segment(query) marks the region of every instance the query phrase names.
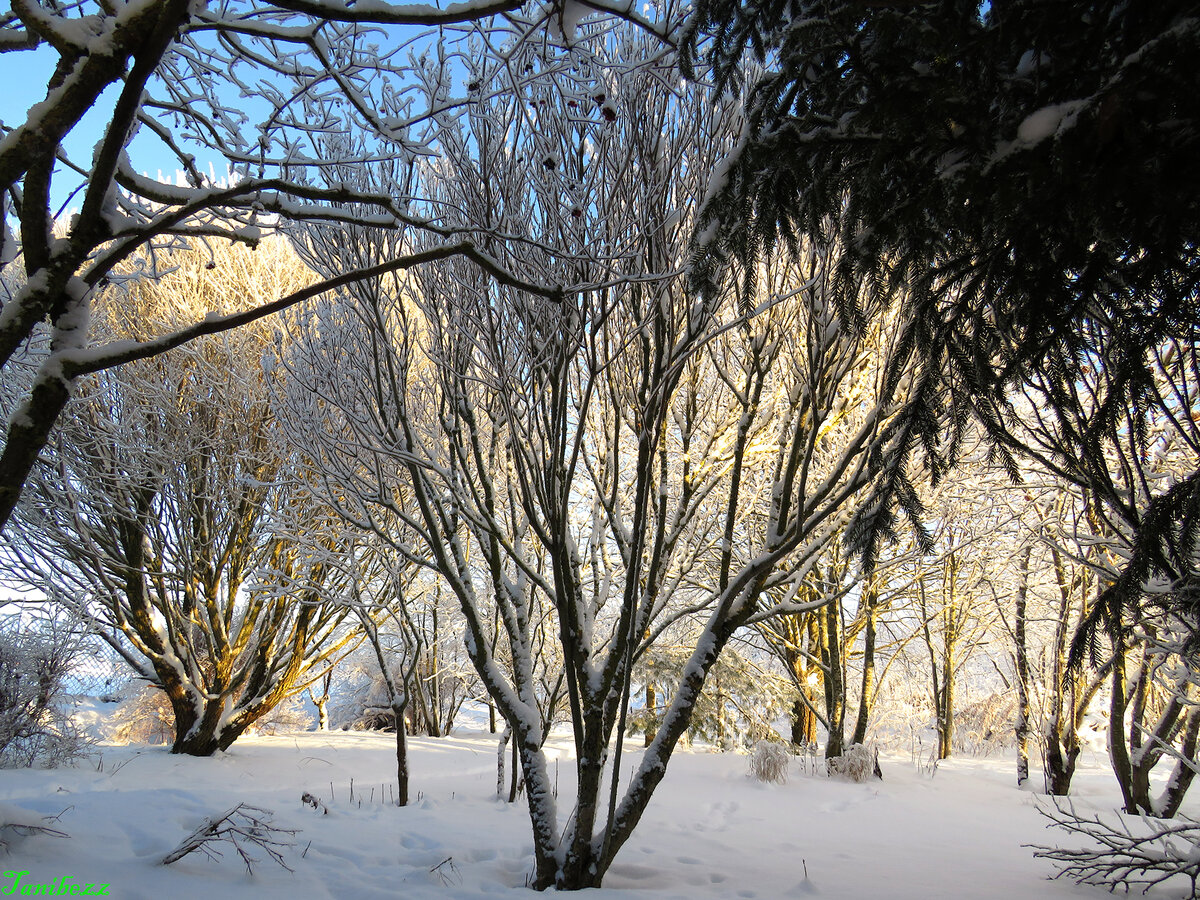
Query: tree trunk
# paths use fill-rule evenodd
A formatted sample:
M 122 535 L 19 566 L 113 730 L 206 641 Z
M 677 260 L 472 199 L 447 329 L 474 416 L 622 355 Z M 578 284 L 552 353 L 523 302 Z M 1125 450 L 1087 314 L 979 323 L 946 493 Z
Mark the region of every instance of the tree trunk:
M 794 701 L 792 709 L 791 742 L 797 746 L 806 746 L 816 741 L 816 730 L 817 722 L 816 717 L 812 710 L 811 705 L 816 699 L 806 685 L 803 692 L 807 698 L 808 702 L 803 699 L 798 699 Z
M 844 748 L 845 684 L 841 646 L 840 603 L 828 603 L 823 610 L 824 618 L 822 658 L 825 664 L 825 688 L 828 734 L 825 752 L 826 760 L 842 756 Z
M 439 613 L 441 597 L 441 582 L 438 581 L 432 613 L 432 635 L 428 648 L 429 670 L 429 689 L 430 729 L 428 733 L 430 737 L 442 737 L 450 731 L 450 723 L 442 721 L 443 708 L 441 661 L 439 653 L 440 645 L 440 618 Z
M 944 691 L 945 679 L 939 668 L 938 654 L 929 624 L 930 618 L 928 614 L 924 575 L 918 577 L 916 584 L 922 619 L 923 636 L 929 655 L 931 682 L 931 690 L 935 716 L 935 726 L 937 734 L 937 747 L 938 759 L 943 759 L 943 737 L 945 733 L 947 717 L 945 704 L 946 696 Z
M 645 688 L 646 724 L 644 739 L 644 746 L 648 746 L 651 744 L 656 728 L 657 717 L 655 712 L 657 704 L 654 682 L 648 679 Z
M 856 744 L 864 744 L 875 694 L 874 665 L 876 634 L 875 626 L 877 612 L 878 594 L 873 586 L 865 592 L 866 616 L 864 631 L 864 639 L 862 685 L 860 700 L 852 742 Z
M 1080 598 L 1079 620 L 1086 619 L 1090 613 L 1088 600 L 1090 576 L 1085 568 L 1073 578 L 1069 578 L 1061 553 L 1057 547 L 1051 546 L 1051 553 L 1060 602 L 1054 645 L 1053 669 L 1050 688 L 1050 710 L 1045 737 L 1046 749 L 1044 768 L 1047 792 L 1055 796 L 1066 796 L 1069 792 L 1080 750 L 1079 731 L 1084 714 L 1106 678 L 1110 667 L 1115 663 L 1111 660 L 1099 670 L 1088 685 L 1081 675 L 1067 671 L 1067 647 L 1071 621 L 1072 597 L 1076 595 Z
M 1156 738 L 1170 737 L 1159 733 L 1157 729 L 1148 732 L 1146 719 L 1152 666 L 1148 649 L 1143 648 L 1136 678 L 1128 692 L 1129 699 L 1130 729 L 1127 735 L 1129 750 L 1129 783 L 1133 801 L 1138 812 L 1151 815 L 1155 814 L 1150 792 L 1150 773 L 1158 753 Z
M 505 796 L 506 766 L 506 755 L 508 743 L 511 737 L 512 732 L 511 727 L 506 726 L 499 740 L 497 750 L 497 764 L 496 797 L 501 798 Z
M 1047 740 L 1046 763 L 1046 789 L 1053 796 L 1068 796 L 1078 756 L 1081 749 L 1073 729 L 1064 732 L 1058 722 L 1051 722 Z
M 717 733 L 717 747 L 723 751 L 728 749 L 727 744 L 724 696 L 721 689 L 720 678 L 718 674 L 713 680 L 714 686 L 714 699 Z
M 0 455 L 0 529 L 4 528 L 12 514 L 26 480 L 49 438 L 50 432 L 69 399 L 73 382 L 64 377 L 42 377 L 31 391 L 27 406 L 22 415 L 10 417 L 6 442 Z
M 1018 786 L 1024 786 L 1029 779 L 1029 759 L 1028 742 L 1030 727 L 1029 669 L 1026 633 L 1028 578 L 1031 547 L 1025 546 L 1020 562 L 1020 581 L 1016 600 L 1015 623 L 1015 642 L 1018 701 L 1017 720 L 1015 730 L 1018 750 L 1017 777 Z
M 806 746 L 816 742 L 818 721 L 815 710 L 818 697 L 811 680 L 820 679 L 820 668 L 812 664 L 808 657 L 798 647 L 807 637 L 807 645 L 811 650 L 818 646 L 815 625 L 818 613 L 806 614 L 807 623 L 792 627 L 791 639 L 792 645 L 787 651 L 787 660 L 799 697 L 794 701 L 792 709 L 791 740 L 796 746 Z
M 1118 640 L 1114 649 L 1115 657 L 1111 678 L 1110 717 L 1108 735 L 1108 744 L 1111 764 L 1122 794 L 1125 812 L 1136 815 L 1140 811 L 1133 795 L 1129 748 L 1126 741 L 1125 716 L 1128 703 L 1127 692 L 1125 646 Z
M 942 640 L 941 683 L 939 688 L 935 673 L 934 692 L 937 699 L 938 759 L 948 759 L 952 754 L 952 743 L 954 730 L 955 680 L 959 631 L 962 625 L 957 604 L 957 582 L 959 563 L 957 552 L 950 552 L 946 557 L 942 582 L 943 603 L 942 610 Z
M 318 714 L 318 731 L 329 731 L 328 700 L 328 696 L 322 696 L 316 703 Z
M 519 795 L 521 787 L 523 783 L 522 772 L 519 762 L 517 742 L 514 740 L 511 750 L 512 757 L 511 770 L 511 779 L 507 799 L 507 803 L 514 803 Z
M 217 752 L 227 750 L 254 720 L 243 716 L 238 716 L 222 722 L 227 707 L 224 698 L 207 701 L 203 707 L 203 713 L 198 717 L 190 694 L 181 691 L 178 698 L 168 691 L 175 720 L 175 738 L 170 753 L 204 757 L 211 756 Z
M 396 722 L 396 744 L 397 778 L 398 787 L 397 794 L 397 806 L 404 807 L 408 805 L 409 799 L 409 783 L 410 777 L 405 719 L 405 704 L 393 704 L 391 708 Z
M 956 646 L 951 636 L 947 634 L 944 643 L 944 653 L 942 669 L 941 710 L 939 717 L 939 759 L 948 759 L 952 754 L 952 743 L 954 724 L 955 681 L 954 677 Z
M 320 678 L 321 690 L 319 694 L 315 693 L 312 687 L 308 687 L 308 693 L 318 712 L 318 730 L 323 731 L 329 731 L 328 705 L 331 691 L 332 667 Z

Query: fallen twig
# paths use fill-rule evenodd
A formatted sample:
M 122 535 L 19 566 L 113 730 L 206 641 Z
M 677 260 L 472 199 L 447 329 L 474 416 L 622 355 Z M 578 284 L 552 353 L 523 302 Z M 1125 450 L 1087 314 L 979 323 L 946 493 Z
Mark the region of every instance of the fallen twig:
M 259 861 L 249 853 L 248 846 L 257 846 L 284 869 L 291 871 L 279 850 L 294 846 L 292 842 L 280 839 L 279 835 L 294 836 L 298 830 L 281 828 L 270 823 L 273 812 L 244 803 L 240 803 L 218 817 L 207 820 L 162 859 L 162 865 L 168 865 L 197 850 L 215 861 L 223 855 L 215 844 L 225 842 L 232 844 L 246 866 L 249 873 L 253 874 L 252 863 Z

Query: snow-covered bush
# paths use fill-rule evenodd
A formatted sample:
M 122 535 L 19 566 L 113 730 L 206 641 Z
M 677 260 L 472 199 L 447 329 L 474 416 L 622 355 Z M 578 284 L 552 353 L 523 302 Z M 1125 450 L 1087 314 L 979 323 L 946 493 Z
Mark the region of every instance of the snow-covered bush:
M 384 680 L 378 670 L 378 665 L 366 653 L 349 658 L 339 669 L 341 685 L 334 701 L 331 705 L 330 716 L 332 727 L 343 730 L 366 731 L 394 731 L 396 721 L 390 710 Z
M 405 717 L 409 733 L 438 736 L 449 733 L 475 675 L 456 658 L 462 649 L 451 646 L 445 634 L 423 634 L 422 641 L 437 642 L 437 652 L 432 652 L 427 645 L 419 648 L 415 665 L 391 634 L 383 634 L 386 655 L 392 662 L 393 684 L 404 687 L 409 697 Z M 327 708 L 329 727 L 340 730 L 371 730 L 394 731 L 395 725 L 385 680 L 379 670 L 379 663 L 367 644 L 340 662 L 336 669 L 337 687 L 331 694 Z
M 749 756 L 749 774 L 758 781 L 768 783 L 781 784 L 787 781 L 790 758 L 788 750 L 780 743 L 760 739 L 754 746 Z
M 873 777 L 883 778 L 878 761 L 878 751 L 873 745 L 853 744 L 846 747 L 841 756 L 827 759 L 828 774 L 842 776 L 856 782 L 864 782 Z
M 10 620 L 0 632 L 0 766 L 9 767 L 40 765 L 54 766 L 69 762 L 87 751 L 87 738 L 72 722 L 66 709 L 68 701 L 64 687 L 78 644 L 78 634 L 53 622 L 42 628 L 21 627 L 21 623 Z

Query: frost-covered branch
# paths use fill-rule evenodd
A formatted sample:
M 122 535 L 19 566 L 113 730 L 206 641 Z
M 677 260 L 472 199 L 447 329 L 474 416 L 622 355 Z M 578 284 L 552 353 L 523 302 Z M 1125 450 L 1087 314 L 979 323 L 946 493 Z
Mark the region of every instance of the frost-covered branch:
M 150 337 L 110 355 L 94 345 L 86 323 L 95 297 L 112 279 L 157 279 L 156 256 L 169 250 L 226 241 L 251 243 L 291 222 L 354 222 L 418 234 L 409 252 L 460 252 L 503 281 L 547 293 L 572 280 L 560 276 L 537 286 L 517 277 L 504 248 L 517 229 L 446 230 L 447 211 L 431 189 L 415 195 L 409 174 L 422 165 L 429 173 L 423 184 L 437 184 L 435 161 L 455 120 L 471 115 L 475 100 L 453 83 L 462 76 L 451 60 L 472 58 L 471 44 L 496 29 L 518 43 L 543 26 L 517 17 L 513 1 L 455 4 L 443 9 L 423 4 L 186 2 L 112 4 L 88 1 L 68 4 L 18 3 L 0 25 L 0 42 L 11 55 L 35 47 L 58 56 L 42 102 L 32 105 L 24 122 L 9 124 L 0 137 L 0 196 L 18 227 L 0 236 L 0 266 L 21 268 L 23 285 L 0 310 L 0 365 L 6 373 L 49 321 L 53 347 L 50 361 L 8 407 L 9 421 L 0 460 L 0 524 L 7 522 L 24 483 L 82 373 L 177 346 L 182 341 L 245 321 L 208 322 L 188 332 Z M 104 122 L 91 160 L 72 160 L 66 148 L 88 111 L 109 102 L 92 120 Z M 397 179 L 355 193 L 345 188 L 350 173 L 386 159 L 400 164 Z M 179 178 L 140 176 L 142 148 L 155 143 L 178 162 Z M 70 217 L 55 205 L 77 197 L 81 207 Z M 61 365 L 60 351 L 85 366 Z
M 1077 848 L 1035 846 L 1035 856 L 1056 862 L 1057 877 L 1069 878 L 1077 883 L 1104 887 L 1111 891 L 1139 888 L 1145 893 L 1163 883 L 1190 884 L 1190 896 L 1195 896 L 1200 875 L 1200 823 L 1183 817 L 1172 823 L 1150 818 L 1114 815 L 1114 821 L 1106 821 L 1098 815 L 1088 816 L 1079 813 L 1072 806 L 1042 805 L 1038 809 L 1053 827 L 1087 841 L 1088 846 Z
M 222 856 L 220 844 L 231 845 L 245 865 L 249 874 L 253 875 L 253 864 L 258 861 L 252 852 L 256 848 L 264 852 L 269 858 L 288 871 L 292 871 L 282 852 L 295 844 L 287 839 L 295 835 L 297 830 L 284 828 L 273 824 L 271 811 L 242 802 L 218 816 L 208 819 L 162 859 L 161 865 L 169 865 L 198 850 L 214 862 Z
M 525 283 L 504 271 L 494 259 L 479 251 L 473 242 L 463 241 L 457 243 L 407 255 L 371 266 L 353 270 L 317 283 L 243 312 L 220 315 L 210 313 L 203 321 L 165 336 L 148 341 L 134 342 L 115 342 L 87 351 L 68 352 L 62 356 L 62 365 L 73 376 L 86 375 L 129 362 L 153 357 L 203 336 L 217 334 L 246 325 L 318 296 L 341 289 L 358 281 L 375 278 L 453 256 L 465 257 L 493 276 L 500 283 L 552 297 L 558 297 L 563 289 Z

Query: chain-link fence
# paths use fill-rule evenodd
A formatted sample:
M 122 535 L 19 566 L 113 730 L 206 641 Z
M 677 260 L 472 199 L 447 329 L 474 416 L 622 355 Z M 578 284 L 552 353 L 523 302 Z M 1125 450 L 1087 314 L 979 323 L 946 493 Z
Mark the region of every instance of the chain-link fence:
M 6 634 L 31 634 L 42 635 L 53 644 L 71 648 L 72 665 L 63 685 L 66 693 L 83 696 L 103 697 L 115 697 L 130 685 L 136 677 L 130 666 L 110 644 L 96 634 L 83 631 L 82 624 L 57 616 L 50 610 L 34 606 L 5 605 L 0 602 L 0 639 Z
M 66 682 L 68 692 L 79 695 L 103 698 L 118 696 L 136 677 L 130 667 L 110 645 L 99 637 L 88 635 L 83 638 Z
M 49 646 L 61 647 L 71 661 L 69 673 L 63 681 L 62 688 L 66 693 L 96 697 L 113 694 L 129 683 L 132 674 L 120 655 L 97 635 L 80 633 L 80 625 L 54 615 L 52 611 L 32 606 L 23 607 L 0 603 L 0 640 L 8 644 L 22 637 L 43 641 Z

